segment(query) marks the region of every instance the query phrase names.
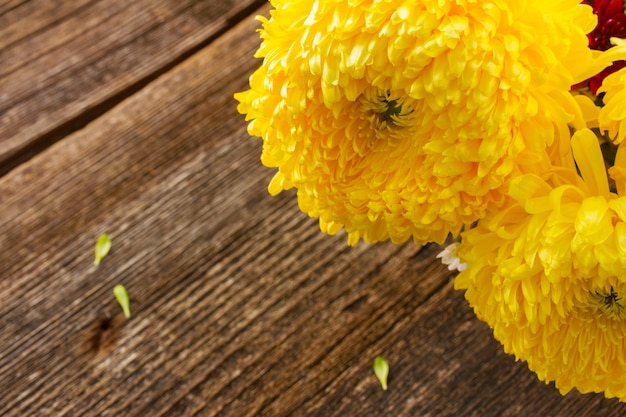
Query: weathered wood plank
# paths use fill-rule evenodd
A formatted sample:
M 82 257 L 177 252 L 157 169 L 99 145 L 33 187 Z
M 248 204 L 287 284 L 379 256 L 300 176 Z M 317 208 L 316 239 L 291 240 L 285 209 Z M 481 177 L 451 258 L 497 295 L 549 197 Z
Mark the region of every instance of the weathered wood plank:
M 69 132 L 82 126 L 173 64 L 205 44 L 232 25 L 231 21 L 254 5 L 262 4 L 262 0 L 224 1 L 201 1 L 143 0 L 133 1 L 111 0 L 91 2 L 69 13 L 70 5 L 58 8 L 52 7 L 43 14 L 38 12 L 38 1 L 32 1 L 9 10 L 2 18 L 5 22 L 15 22 L 6 29 L 11 36 L 0 45 L 0 174 L 6 172 L 20 162 Z M 48 24 L 33 32 L 30 28 L 40 26 L 43 17 Z M 24 10 L 32 12 L 27 17 L 20 16 Z M 15 32 L 14 24 L 27 36 Z
M 19 6 L 29 0 L 2 0 L 4 1 L 0 1 L 0 15 L 4 14 Z
M 35 33 L 55 24 L 61 20 L 66 19 L 68 15 L 75 13 L 92 0 L 79 0 L 65 1 L 61 2 L 52 0 L 40 0 L 36 1 L 23 1 L 6 4 L 0 4 L 0 50 L 7 48 L 13 43 L 21 39 L 31 36 Z M 32 53 L 43 53 L 47 50 L 41 47 L 28 50 L 24 48 L 14 49 L 10 61 L 16 62 L 16 56 L 18 53 L 21 57 L 28 56 L 33 59 Z M 7 62 L 3 62 L 3 66 L 0 70 L 0 74 L 8 72 Z M 46 38 L 39 41 L 50 42 L 56 38 Z M 12 9 L 11 13 L 2 11 L 5 9 Z
M 626 406 L 597 396 L 559 395 L 553 387 L 542 384 L 522 364 L 503 354 L 485 325 L 476 320 L 460 294 L 452 290 L 450 273 L 435 260 L 436 246 L 359 245 L 348 249 L 343 236 L 330 237 L 320 234 L 315 221 L 298 212 L 293 192 L 270 198 L 264 188 L 273 173 L 259 165 L 260 141 L 247 137 L 242 116 L 236 114 L 232 93 L 245 88 L 247 76 L 257 64 L 251 57 L 258 44 L 255 21 L 247 20 L 87 126 L 0 178 L 0 385 L 0 416 L 77 416 L 287 416 L 410 416 L 625 415 Z M 381 354 L 391 363 L 390 390 L 382 392 L 370 369 L 374 356 Z M 124 321 L 110 291 L 117 282 L 126 285 L 131 297 L 132 318 Z M 98 268 L 92 266 L 94 240 L 104 231 L 113 239 L 113 251 Z

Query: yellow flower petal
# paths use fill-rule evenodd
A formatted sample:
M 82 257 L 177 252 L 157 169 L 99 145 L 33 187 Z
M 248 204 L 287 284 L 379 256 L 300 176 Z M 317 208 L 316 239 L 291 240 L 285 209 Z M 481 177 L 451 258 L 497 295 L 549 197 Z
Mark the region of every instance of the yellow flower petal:
M 595 194 L 602 195 L 608 195 L 609 191 L 607 175 L 603 157 L 598 144 L 598 139 L 595 134 L 588 129 L 584 129 L 574 133 L 571 142 L 572 149 L 576 162 L 587 185 L 591 187 L 591 191 Z

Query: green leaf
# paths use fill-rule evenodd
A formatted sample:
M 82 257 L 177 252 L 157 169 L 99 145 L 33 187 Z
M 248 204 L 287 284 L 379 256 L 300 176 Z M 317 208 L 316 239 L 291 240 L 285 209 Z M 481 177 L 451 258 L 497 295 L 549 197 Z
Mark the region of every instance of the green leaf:
M 126 318 L 130 318 L 131 315 L 130 310 L 130 300 L 127 291 L 123 285 L 117 284 L 113 289 L 113 293 L 116 299 L 120 305 L 123 311 Z
M 374 361 L 373 368 L 375 374 L 377 378 L 381 384 L 383 390 L 387 390 L 387 380 L 389 372 L 389 365 L 381 356 L 377 356 Z
M 106 233 L 103 233 L 97 240 L 95 247 L 95 256 L 94 265 L 98 266 L 102 260 L 109 252 L 111 248 L 111 241 Z

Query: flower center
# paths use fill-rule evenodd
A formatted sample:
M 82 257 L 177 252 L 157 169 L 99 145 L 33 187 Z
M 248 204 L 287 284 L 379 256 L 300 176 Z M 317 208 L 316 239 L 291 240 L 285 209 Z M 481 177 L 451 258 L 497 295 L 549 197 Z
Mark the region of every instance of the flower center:
M 393 130 L 406 127 L 410 124 L 414 110 L 411 105 L 407 104 L 406 99 L 398 94 L 394 94 L 389 90 L 382 92 L 377 92 L 374 94 L 366 92 L 361 97 L 361 102 L 362 110 L 370 121 L 378 131 Z
M 612 285 L 608 290 L 604 289 L 595 291 L 596 292 L 591 293 L 591 303 L 593 308 L 602 312 L 607 317 L 611 319 L 618 320 L 626 318 L 626 304 L 623 298 L 617 290 Z
M 402 103 L 399 103 L 399 99 L 389 99 L 389 92 L 388 95 L 380 98 L 380 102 L 387 108 L 380 114 L 382 121 L 395 124 L 394 119 L 396 120 L 400 117 L 406 116 L 410 113 L 402 114 Z

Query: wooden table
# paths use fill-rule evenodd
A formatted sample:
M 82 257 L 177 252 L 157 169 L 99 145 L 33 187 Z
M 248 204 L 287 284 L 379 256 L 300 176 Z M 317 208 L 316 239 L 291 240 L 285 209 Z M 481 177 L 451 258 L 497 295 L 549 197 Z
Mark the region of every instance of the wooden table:
M 316 221 L 299 212 L 293 192 L 270 198 L 266 188 L 273 172 L 259 163 L 261 140 L 249 137 L 232 95 L 246 88 L 248 76 L 260 62 L 251 57 L 259 43 L 255 14 L 269 14 L 266 2 L 254 0 L 82 0 L 54 1 L 0 0 L 0 367 L 0 416 L 584 416 L 623 416 L 626 407 L 615 400 L 573 392 L 564 397 L 502 351 L 486 325 L 475 318 L 460 292 L 453 291 L 453 275 L 435 259 L 440 247 L 390 244 L 347 246 L 345 233 L 332 237 L 320 233 Z M 381 354 L 391 365 L 389 391 L 383 391 L 372 373 L 372 361 Z M 115 284 L 123 284 L 131 296 L 132 317 L 126 321 L 111 292 Z M 93 263 L 95 240 L 105 231 L 112 239 L 113 249 L 98 268 Z

